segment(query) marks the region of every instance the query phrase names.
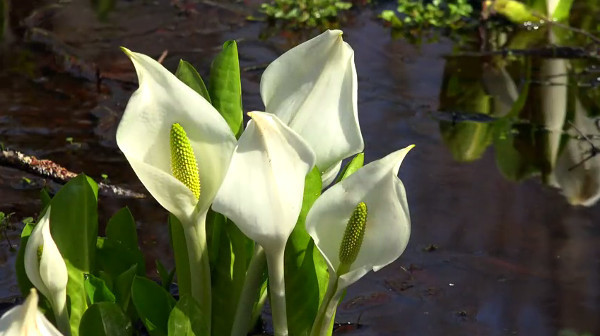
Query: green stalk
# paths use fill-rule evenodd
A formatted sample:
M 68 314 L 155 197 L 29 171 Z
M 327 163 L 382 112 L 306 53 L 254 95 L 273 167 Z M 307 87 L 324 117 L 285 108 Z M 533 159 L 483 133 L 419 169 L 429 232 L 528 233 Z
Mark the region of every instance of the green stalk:
M 243 336 L 247 335 L 252 323 L 253 316 L 252 312 L 254 304 L 257 300 L 263 281 L 263 273 L 266 266 L 266 260 L 264 250 L 262 247 L 257 244 L 256 246 L 256 250 L 252 258 L 247 272 L 242 291 L 238 304 L 232 330 L 232 336 Z
M 336 295 L 338 284 L 339 277 L 335 273 L 330 271 L 330 276 L 327 289 L 312 327 L 310 335 L 315 336 L 327 335 L 328 329 L 331 324 L 331 320 L 332 316 L 327 319 L 326 317 L 329 310 L 329 307 L 332 301 L 334 301 L 334 308 L 337 307 L 337 300 L 333 300 Z
M 269 279 L 269 291 L 274 331 L 276 336 L 288 336 L 286 305 L 285 292 L 284 269 L 284 256 L 285 244 L 284 246 L 273 251 L 266 251 L 266 255 Z
M 202 313 L 205 329 L 204 335 L 210 335 L 211 325 L 211 309 L 212 305 L 211 298 L 211 278 L 210 273 L 209 258 L 206 241 L 206 211 L 199 216 L 197 223 L 185 223 L 183 226 L 189 261 L 189 267 L 191 278 L 191 294 L 200 306 Z

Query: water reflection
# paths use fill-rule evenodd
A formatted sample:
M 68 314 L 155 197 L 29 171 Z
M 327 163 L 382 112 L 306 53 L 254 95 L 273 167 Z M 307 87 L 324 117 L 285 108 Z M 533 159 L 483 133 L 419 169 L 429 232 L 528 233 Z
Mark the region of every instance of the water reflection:
M 599 102 L 589 97 L 597 97 L 599 89 L 593 83 L 598 79 L 586 75 L 595 71 L 597 62 L 592 59 L 573 58 L 578 56 L 577 49 L 567 47 L 563 49 L 567 58 L 555 58 L 542 50 L 564 43 L 571 35 L 556 27 L 544 27 L 533 33 L 525 30 L 495 40 L 498 49 L 523 51 L 520 57 L 505 51 L 503 55 L 498 53 L 464 54 L 448 57 L 444 71 L 444 78 L 439 98 L 441 110 L 434 115 L 438 118 L 443 141 L 457 161 L 467 162 L 479 160 L 489 147 L 493 147 L 498 169 L 509 180 L 518 181 L 538 175 L 545 184 L 561 189 L 568 202 L 575 205 L 591 206 L 600 198 L 600 153 L 596 146 L 600 131 L 597 118 Z

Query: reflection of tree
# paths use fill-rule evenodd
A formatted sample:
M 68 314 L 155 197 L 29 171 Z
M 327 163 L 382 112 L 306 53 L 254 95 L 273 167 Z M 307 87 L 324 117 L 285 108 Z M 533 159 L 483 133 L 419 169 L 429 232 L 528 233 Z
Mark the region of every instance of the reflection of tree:
M 484 62 L 483 57 L 448 57 L 440 98 L 440 109 L 445 113 L 452 113 L 452 121 L 440 121 L 440 128 L 444 141 L 457 161 L 474 161 L 482 156 L 488 146 L 494 145 L 498 168 L 507 179 L 518 181 L 539 174 L 544 183 L 561 188 L 571 204 L 591 205 L 600 197 L 600 156 L 591 158 L 577 166 L 589 153 L 590 145 L 567 134 L 568 121 L 575 118 L 575 127 L 585 130 L 585 134 L 593 134 L 591 127 L 600 133 L 590 115 L 598 114 L 598 103 L 590 98 L 589 90 L 585 90 L 580 87 L 581 74 L 589 70 L 589 62 L 550 57 L 539 55 L 515 57 L 488 54 Z M 543 35 L 546 45 L 555 45 L 566 37 L 547 27 L 544 31 L 530 35 L 526 32 L 521 32 L 507 39 L 502 48 L 526 48 L 530 46 L 539 47 Z M 493 121 L 484 123 L 455 115 L 472 113 L 489 116 Z M 571 172 L 568 167 L 575 167 Z

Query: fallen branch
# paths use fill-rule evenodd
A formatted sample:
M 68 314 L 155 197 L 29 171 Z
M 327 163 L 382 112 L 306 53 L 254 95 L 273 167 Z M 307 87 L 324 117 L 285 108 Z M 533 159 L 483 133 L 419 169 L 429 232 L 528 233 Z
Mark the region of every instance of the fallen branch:
M 65 184 L 71 179 L 78 175 L 72 172 L 56 163 L 50 160 L 38 159 L 33 156 L 29 156 L 17 151 L 9 150 L 2 150 L 0 153 L 0 165 L 4 165 L 23 170 L 41 177 L 50 179 L 61 184 Z M 116 186 L 100 182 L 98 184 L 99 192 L 104 195 L 135 198 L 145 198 L 146 195 Z

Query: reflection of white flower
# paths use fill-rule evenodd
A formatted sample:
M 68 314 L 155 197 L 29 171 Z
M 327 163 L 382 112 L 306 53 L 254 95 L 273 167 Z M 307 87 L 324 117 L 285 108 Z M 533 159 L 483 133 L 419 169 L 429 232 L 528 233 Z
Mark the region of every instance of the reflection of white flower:
M 305 177 L 314 165 L 315 156 L 308 144 L 297 134 L 274 115 L 262 112 L 250 112 L 251 121 L 241 136 L 222 186 L 218 192 L 213 204 L 213 209 L 232 219 L 244 234 L 254 240 L 264 248 L 267 259 L 269 274 L 269 282 L 274 326 L 276 334 L 287 334 L 287 330 L 283 265 L 285 245 L 297 221 L 302 205 Z
M 405 156 L 413 145 L 392 153 L 381 159 L 368 164 L 347 178 L 336 184 L 322 194 L 313 205 L 306 218 L 306 229 L 327 262 L 330 274 L 329 288 L 319 314 L 324 316 L 324 321 L 317 321 L 312 334 L 323 334 L 327 329 L 343 290 L 371 270 L 376 271 L 389 264 L 399 257 L 406 247 L 410 236 L 410 219 L 405 190 L 402 182 L 397 176 L 399 168 Z M 366 217 L 362 239 L 358 238 L 358 252 L 350 265 L 340 262 L 341 255 L 348 247 L 342 243 L 347 228 L 355 210 L 361 215 Z
M 13 307 L 0 317 L 0 336 L 63 336 L 46 318 L 38 309 L 38 296 L 36 290 L 32 288 L 29 295 L 23 304 Z
M 50 301 L 55 317 L 60 328 L 64 333 L 69 329 L 69 320 L 66 305 L 66 290 L 68 279 L 67 267 L 57 246 L 52 238 L 50 231 L 50 215 L 51 209 L 49 206 L 45 214 L 33 229 L 25 247 L 24 260 L 24 265 L 27 276 L 33 285 Z
M 577 205 L 590 206 L 596 203 L 600 197 L 600 155 L 592 156 L 591 149 L 591 144 L 584 139 L 571 137 L 568 141 L 559 155 L 554 173 L 559 186 L 570 204 Z M 587 112 L 578 98 L 575 103 L 575 113 L 573 125 L 586 136 L 597 133 L 596 120 L 587 116 Z M 580 137 L 579 133 L 572 129 L 570 135 Z
M 267 112 L 276 114 L 281 120 L 299 134 L 311 147 L 316 155 L 316 165 L 322 173 L 324 186 L 332 182 L 338 172 L 342 160 L 363 150 L 364 146 L 357 115 L 357 80 L 353 50 L 342 38 L 342 32 L 338 30 L 328 30 L 320 35 L 286 52 L 268 66 L 261 79 L 261 95 Z

